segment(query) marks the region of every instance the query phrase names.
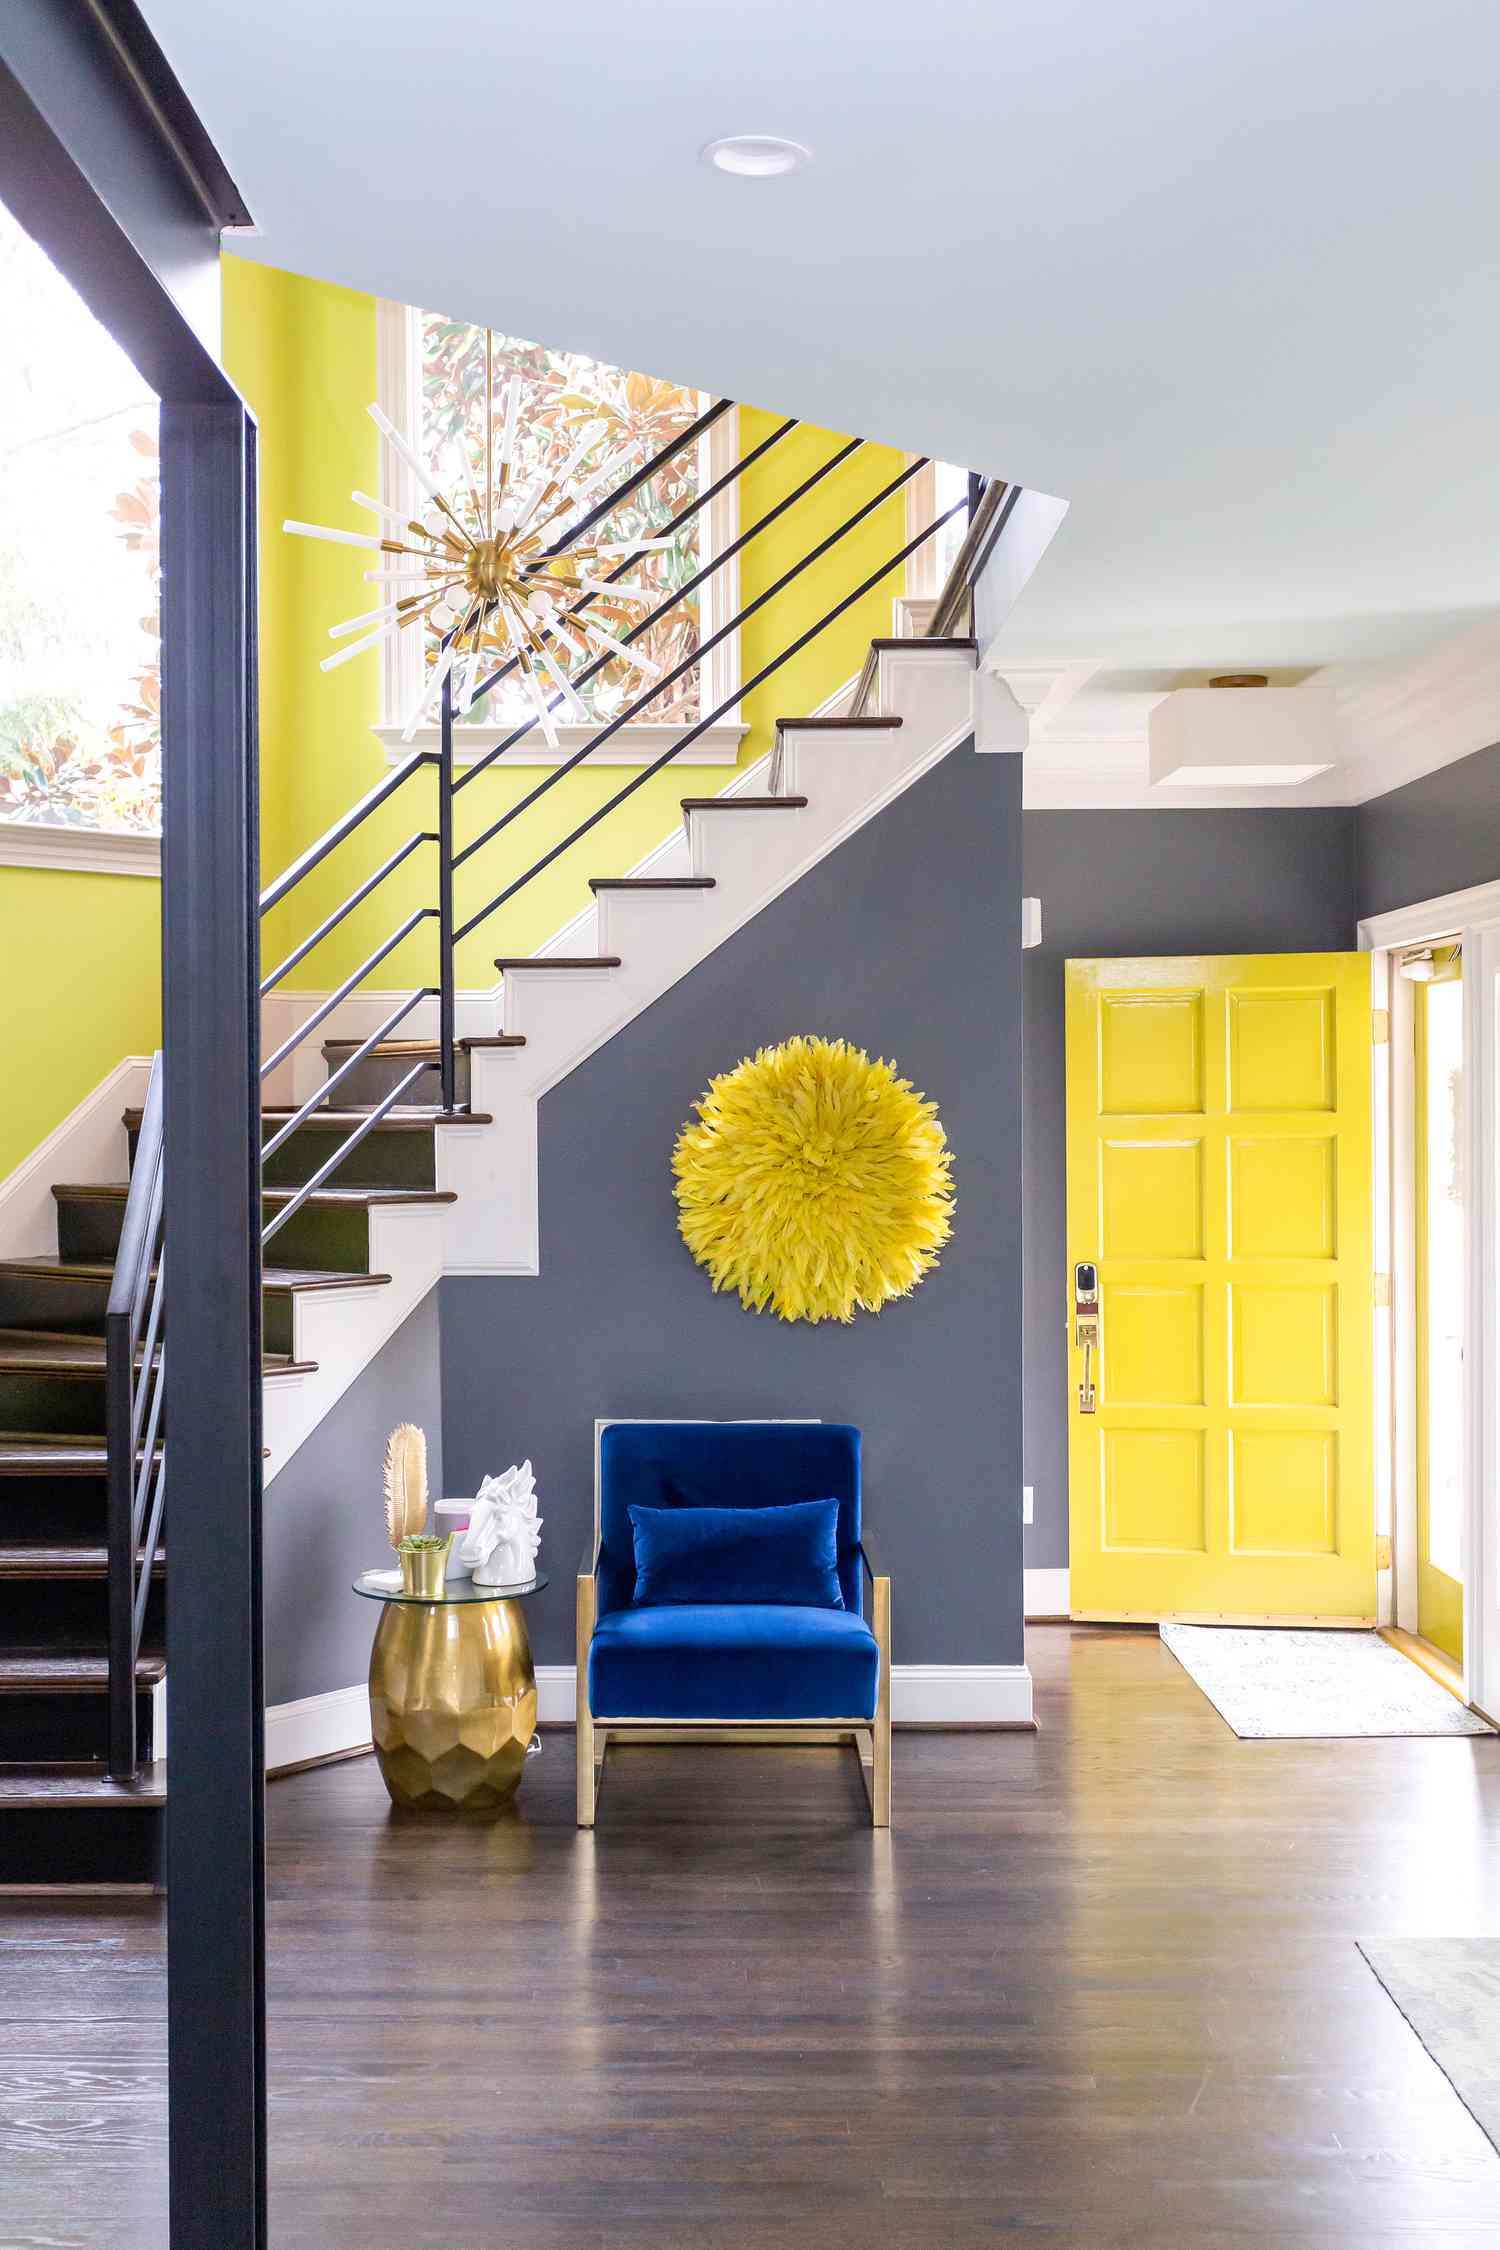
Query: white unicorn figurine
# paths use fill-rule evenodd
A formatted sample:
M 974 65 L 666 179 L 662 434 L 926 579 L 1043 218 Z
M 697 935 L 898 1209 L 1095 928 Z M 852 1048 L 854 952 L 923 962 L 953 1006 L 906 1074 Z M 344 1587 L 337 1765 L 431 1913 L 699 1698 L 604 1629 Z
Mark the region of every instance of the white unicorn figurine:
M 530 1459 L 498 1476 L 485 1477 L 476 1496 L 466 1532 L 460 1537 L 459 1560 L 471 1571 L 476 1586 L 510 1586 L 526 1584 L 535 1576 L 542 1520 L 538 1515 L 532 1466 Z

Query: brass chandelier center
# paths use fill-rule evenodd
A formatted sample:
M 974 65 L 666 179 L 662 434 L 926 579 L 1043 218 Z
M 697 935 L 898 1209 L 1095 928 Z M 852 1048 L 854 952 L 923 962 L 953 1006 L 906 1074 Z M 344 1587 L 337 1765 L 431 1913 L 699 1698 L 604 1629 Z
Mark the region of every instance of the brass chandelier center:
M 480 539 L 467 553 L 464 563 L 465 587 L 470 596 L 487 603 L 496 603 L 508 592 L 517 588 L 521 578 L 520 562 L 513 544 L 507 537 Z

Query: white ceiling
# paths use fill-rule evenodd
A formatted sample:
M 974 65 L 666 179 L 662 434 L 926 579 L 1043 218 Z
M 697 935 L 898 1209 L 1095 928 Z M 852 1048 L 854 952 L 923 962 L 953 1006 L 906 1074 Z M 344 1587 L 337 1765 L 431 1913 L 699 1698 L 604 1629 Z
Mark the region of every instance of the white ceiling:
M 433 10 L 402 0 L 144 0 L 151 22 L 259 220 L 244 254 L 541 338 L 1011 477 L 1070 501 L 1066 522 L 1004 631 L 1008 663 L 1144 673 L 1405 663 L 1500 605 L 1500 130 L 1500 9 L 1477 0 L 884 0 L 665 0 Z M 720 177 L 696 161 L 710 137 L 779 131 L 813 148 L 810 170 L 769 182 Z

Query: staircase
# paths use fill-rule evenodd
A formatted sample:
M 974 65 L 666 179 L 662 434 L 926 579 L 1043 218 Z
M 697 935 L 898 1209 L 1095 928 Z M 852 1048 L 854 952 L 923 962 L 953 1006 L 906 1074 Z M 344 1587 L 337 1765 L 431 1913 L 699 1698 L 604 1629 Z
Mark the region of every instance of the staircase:
M 972 731 L 974 643 L 965 637 L 875 641 L 843 710 L 779 721 L 773 751 L 716 797 L 684 797 L 680 826 L 628 874 L 593 877 L 590 907 L 535 957 L 498 956 L 492 990 L 456 993 L 452 903 L 453 845 L 452 703 L 444 690 L 442 759 L 412 758 L 263 895 L 265 912 L 415 771 L 437 762 L 441 813 L 440 847 L 438 980 L 405 997 L 368 991 L 368 977 L 389 944 L 272 1050 L 262 1072 L 264 1480 L 273 1478 L 442 1274 L 540 1271 L 537 1136 L 540 1097 Z M 0 1882 L 159 1884 L 163 1870 L 165 1617 L 169 1542 L 159 1534 L 170 1435 L 156 1420 L 169 1321 L 160 1320 L 160 1099 L 125 1113 L 132 1178 L 55 1184 L 56 1253 L 0 1261 Z M 376 875 L 323 926 L 322 936 L 375 885 Z M 262 983 L 271 993 L 311 940 Z M 480 921 L 536 871 L 504 889 Z

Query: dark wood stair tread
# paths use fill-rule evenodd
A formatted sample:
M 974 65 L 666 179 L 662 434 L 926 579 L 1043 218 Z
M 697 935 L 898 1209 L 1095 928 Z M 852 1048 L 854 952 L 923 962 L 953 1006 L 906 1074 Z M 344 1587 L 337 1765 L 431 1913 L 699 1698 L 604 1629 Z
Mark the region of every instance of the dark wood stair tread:
M 49 1438 L 45 1433 L 14 1432 L 0 1438 L 0 1478 L 44 1476 L 103 1477 L 107 1471 L 107 1452 L 103 1436 L 80 1438 Z
M 456 1202 L 456 1191 L 405 1187 L 372 1187 L 320 1188 L 304 1199 L 307 1205 L 330 1207 L 373 1206 Z M 51 1192 L 57 1200 L 108 1202 L 124 1202 L 128 1195 L 128 1182 L 55 1184 Z M 285 1203 L 301 1192 L 297 1187 L 267 1187 L 262 1190 L 262 1201 L 268 1204 Z
M 32 1542 L 0 1542 L 0 1579 L 104 1579 L 108 1572 L 108 1554 L 106 1546 L 81 1542 L 49 1545 Z M 164 1574 L 166 1557 L 159 1548 L 153 1563 L 153 1575 Z M 138 1566 L 144 1558 L 143 1549 L 136 1557 Z
M 683 877 L 646 877 L 590 878 L 590 888 L 596 893 L 603 891 L 700 891 L 715 888 L 716 878 L 701 876 Z
M 106 1652 L 51 1649 L 17 1649 L 0 1651 L 0 1694 L 100 1693 L 108 1686 L 109 1662 Z M 136 1659 L 135 1676 L 138 1687 L 154 1685 L 166 1675 L 166 1659 L 161 1651 L 142 1650 Z
M 63 1375 L 103 1375 L 106 1363 L 106 1342 L 102 1336 L 51 1331 L 0 1329 L 0 1371 Z M 283 1354 L 267 1353 L 263 1355 L 263 1373 L 269 1376 L 316 1371 L 316 1362 L 294 1360 Z
M 262 1277 L 264 1291 L 286 1293 L 390 1284 L 390 1274 L 356 1274 L 318 1269 L 286 1269 L 265 1266 Z M 0 1261 L 0 1274 L 34 1278 L 109 1282 L 114 1270 L 112 1262 L 97 1260 L 67 1260 L 49 1253 Z
M 879 653 L 899 650 L 932 652 L 962 650 L 977 652 L 977 639 L 973 636 L 936 636 L 895 636 L 873 637 L 869 645 L 872 651 Z
M 440 1047 L 437 1041 L 406 1041 L 390 1040 L 373 1047 L 365 1060 L 412 1060 L 423 1058 L 436 1062 L 440 1060 Z M 483 1048 L 520 1048 L 526 1044 L 525 1034 L 498 1034 L 459 1038 L 456 1043 L 460 1050 L 467 1052 Z M 325 1057 L 344 1056 L 357 1050 L 364 1042 L 355 1038 L 330 1038 L 322 1043 L 321 1050 Z
M 165 1804 L 167 1770 L 165 1760 L 143 1765 L 131 1782 L 113 1780 L 102 1766 L 90 1764 L 0 1765 L 0 1815 L 7 1811 L 66 1809 L 86 1811 L 92 1809 L 114 1810 L 130 1806 L 159 1807 Z
M 776 730 L 828 731 L 837 730 L 886 731 L 898 729 L 905 723 L 900 715 L 884 716 L 843 716 L 816 715 L 807 717 L 789 717 L 776 720 Z
M 352 1273 L 314 1269 L 282 1269 L 263 1268 L 263 1290 L 285 1294 L 297 1294 L 315 1291 L 360 1288 L 377 1285 L 388 1285 L 393 1277 L 385 1273 Z
M 391 1109 L 374 1128 L 376 1133 L 426 1132 L 438 1125 L 487 1125 L 493 1122 L 491 1115 L 463 1109 L 449 1112 L 436 1105 L 404 1105 Z M 367 1122 L 378 1104 L 317 1109 L 303 1121 L 307 1127 L 355 1128 Z M 277 1126 L 287 1123 L 298 1113 L 296 1107 L 267 1107 L 261 1112 L 264 1125 Z M 142 1112 L 128 1109 L 123 1115 L 127 1130 L 137 1130 Z
M 501 972 L 534 969 L 554 971 L 611 969 L 622 966 L 621 956 L 576 956 L 543 955 L 516 957 L 497 957 L 494 964 Z
M 702 811 L 784 810 L 806 808 L 810 800 L 804 795 L 740 795 L 736 796 L 691 797 L 680 800 L 683 812 Z
M 977 640 L 972 636 L 921 637 L 904 636 L 872 638 L 851 702 L 851 713 L 862 716 L 862 707 L 874 683 L 880 654 L 898 651 L 910 653 L 930 653 L 964 651 L 977 654 Z

